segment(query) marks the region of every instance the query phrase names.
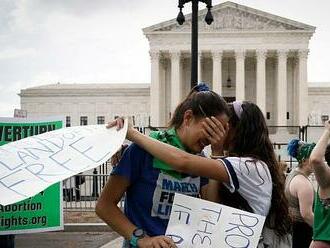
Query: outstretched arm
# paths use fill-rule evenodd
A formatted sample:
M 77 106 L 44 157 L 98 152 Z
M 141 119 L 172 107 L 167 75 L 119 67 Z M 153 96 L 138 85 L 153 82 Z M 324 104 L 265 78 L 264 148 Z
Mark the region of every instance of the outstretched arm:
M 227 172 L 222 162 L 218 160 L 210 159 L 195 155 L 190 154 L 186 152 L 156 140 L 142 134 L 133 128 L 129 128 L 127 135 L 127 139 L 128 139 L 135 143 L 154 156 L 168 164 L 173 167 L 177 171 L 193 175 L 206 177 L 214 179 L 223 182 L 229 182 L 229 177 Z
M 324 162 L 324 157 L 327 146 L 329 142 L 330 136 L 330 121 L 326 121 L 328 122 L 325 122 L 325 129 L 321 137 L 317 143 L 311 154 L 310 159 L 310 161 L 314 169 L 316 179 L 321 189 L 323 189 L 330 188 L 330 169 L 328 165 Z
M 206 187 L 206 193 L 203 199 L 217 203 L 220 203 L 220 186 L 222 185 L 219 181 L 211 179 L 210 179 L 208 184 Z

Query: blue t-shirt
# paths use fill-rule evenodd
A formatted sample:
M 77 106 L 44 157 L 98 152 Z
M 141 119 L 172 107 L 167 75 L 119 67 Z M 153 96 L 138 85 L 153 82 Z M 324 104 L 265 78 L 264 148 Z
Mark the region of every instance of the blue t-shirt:
M 208 179 L 190 176 L 185 177 L 180 180 L 170 176 L 153 167 L 153 156 L 135 144 L 131 144 L 125 151 L 121 160 L 117 166 L 113 170 L 111 175 L 115 175 L 122 176 L 128 179 L 130 183 L 126 193 L 124 213 L 133 224 L 140 228 L 144 229 L 149 236 L 165 235 L 165 234 L 171 211 L 175 191 L 176 192 L 191 196 L 196 197 L 200 194 L 200 188 L 208 183 Z

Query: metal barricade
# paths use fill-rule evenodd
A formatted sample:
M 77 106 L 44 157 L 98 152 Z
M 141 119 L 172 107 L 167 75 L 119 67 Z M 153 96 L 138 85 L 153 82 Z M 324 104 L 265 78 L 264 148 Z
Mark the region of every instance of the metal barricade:
M 309 143 L 314 142 L 316 143 L 318 141 L 322 134 L 324 130 L 324 126 L 312 126 L 308 125 L 304 127 L 304 140 Z
M 64 210 L 69 211 L 94 211 L 95 209 L 96 203 L 107 181 L 110 176 L 109 174 L 98 174 L 96 169 L 94 169 L 92 174 L 79 174 L 67 179 L 63 181 L 63 206 Z M 124 198 L 118 204 L 120 208 L 124 208 L 123 207 Z

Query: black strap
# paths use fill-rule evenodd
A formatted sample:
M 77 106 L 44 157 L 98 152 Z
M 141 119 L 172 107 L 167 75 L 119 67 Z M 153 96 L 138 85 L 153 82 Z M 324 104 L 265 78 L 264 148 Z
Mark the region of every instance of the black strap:
M 220 191 L 219 192 L 221 201 L 219 202 L 224 205 L 225 205 L 242 210 L 252 213 L 254 213 L 253 209 L 250 206 L 246 199 L 245 199 L 236 191 L 233 193 L 232 193 L 225 187 L 221 187 Z
M 228 159 L 224 158 L 222 160 L 225 164 L 229 172 L 231 178 L 233 182 L 235 189 L 236 192 L 239 188 L 239 182 L 235 171 L 231 163 Z
M 238 191 L 239 187 L 239 182 L 235 171 L 232 165 L 228 159 L 224 158 L 222 160 L 225 164 L 231 177 L 233 184 L 235 188 L 235 192 L 231 193 L 226 187 L 222 187 L 220 191 L 220 195 L 221 199 L 223 199 L 222 203 L 229 206 L 246 211 L 253 213 L 254 213 L 253 209 L 250 206 L 246 199 L 242 197 Z

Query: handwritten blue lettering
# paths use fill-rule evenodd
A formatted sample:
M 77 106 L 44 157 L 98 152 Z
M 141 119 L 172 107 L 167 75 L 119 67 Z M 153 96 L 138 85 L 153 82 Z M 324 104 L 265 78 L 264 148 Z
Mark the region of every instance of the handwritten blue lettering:
M 235 234 L 230 234 L 225 237 L 225 241 L 228 246 L 232 248 L 248 248 L 250 244 L 250 240 L 246 237 L 241 235 Z
M 178 219 L 181 220 L 182 216 L 183 218 L 182 214 L 186 214 L 186 217 L 185 224 L 189 224 L 190 218 L 190 212 L 186 211 L 183 211 L 175 209 L 174 211 L 175 213 L 179 213 Z M 192 211 L 190 210 L 192 209 L 179 204 L 176 204 L 174 205 L 184 209 Z

